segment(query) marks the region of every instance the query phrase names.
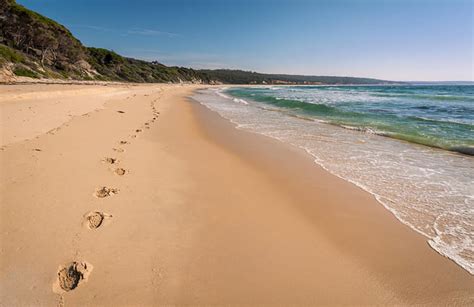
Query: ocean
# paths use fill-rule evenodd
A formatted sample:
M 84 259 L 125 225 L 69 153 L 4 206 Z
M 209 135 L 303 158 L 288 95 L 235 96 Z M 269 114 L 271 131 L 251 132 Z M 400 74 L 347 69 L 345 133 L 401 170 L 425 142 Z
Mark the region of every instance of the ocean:
M 450 258 L 474 275 L 474 85 L 388 85 L 384 86 L 267 86 L 218 88 L 201 90 L 193 98 L 236 124 L 238 128 L 268 136 L 303 149 L 314 158 L 315 162 L 331 173 L 353 183 L 374 195 L 379 202 L 403 223 L 426 237 L 430 246 L 442 255 Z

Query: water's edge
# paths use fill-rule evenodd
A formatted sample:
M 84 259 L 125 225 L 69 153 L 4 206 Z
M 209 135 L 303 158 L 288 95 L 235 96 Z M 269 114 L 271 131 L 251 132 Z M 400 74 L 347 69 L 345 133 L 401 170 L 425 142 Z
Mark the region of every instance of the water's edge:
M 305 147 L 283 140 L 273 135 L 267 134 L 260 131 L 256 131 L 245 127 L 245 126 L 229 117 L 226 116 L 217 110 L 215 110 L 204 102 L 192 96 L 193 100 L 232 123 L 236 129 L 242 130 L 266 136 L 284 143 L 298 148 L 304 151 L 312 157 L 315 163 L 331 174 L 351 183 L 374 196 L 375 199 L 401 222 L 426 238 L 429 246 L 439 254 L 449 259 L 460 266 L 472 275 L 474 275 L 474 269 L 472 268 L 472 264 L 455 254 L 446 249 L 443 249 L 436 240 L 436 238 L 432 238 L 418 229 L 407 221 L 394 209 L 390 207 L 390 199 L 378 194 L 363 184 L 340 175 L 326 166 L 323 162 L 318 159 L 318 157 Z M 323 125 L 332 125 L 329 123 L 319 123 Z M 396 140 L 400 142 L 404 140 Z M 420 147 L 424 145 L 416 145 Z

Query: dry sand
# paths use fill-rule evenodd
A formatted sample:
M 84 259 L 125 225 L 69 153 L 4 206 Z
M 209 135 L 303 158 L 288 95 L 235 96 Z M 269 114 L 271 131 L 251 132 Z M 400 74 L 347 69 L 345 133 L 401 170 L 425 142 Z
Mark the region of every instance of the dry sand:
M 83 306 L 88 305 L 113 306 L 183 304 L 364 305 L 425 304 L 474 304 L 474 277 L 428 247 L 425 239 L 400 223 L 367 193 L 319 168 L 305 153 L 268 138 L 237 130 L 231 124 L 187 97 L 198 86 L 158 85 L 124 86 L 24 85 L 20 86 L 0 86 L 1 137 L 0 164 L 1 201 L 0 224 L 0 304 L 4 306 L 47 305 Z

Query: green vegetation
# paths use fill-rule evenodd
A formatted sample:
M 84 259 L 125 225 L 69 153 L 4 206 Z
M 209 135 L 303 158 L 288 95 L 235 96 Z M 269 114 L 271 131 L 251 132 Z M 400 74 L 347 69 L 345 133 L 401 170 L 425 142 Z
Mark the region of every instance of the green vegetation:
M 157 62 L 149 62 L 123 57 L 112 51 L 99 48 L 85 48 L 65 27 L 50 19 L 28 9 L 18 4 L 13 0 L 0 0 L 0 11 L 2 18 L 0 18 L 0 66 L 7 62 L 25 64 L 20 68 L 15 68 L 15 75 L 30 76 L 44 75 L 48 77 L 59 77 L 68 79 L 143 82 L 209 82 L 207 75 L 188 68 L 176 67 L 168 67 Z
M 15 75 L 20 76 L 28 77 L 33 78 L 39 78 L 38 74 L 35 72 L 29 69 L 22 67 L 15 67 L 13 71 Z
M 123 57 L 112 51 L 99 48 L 87 48 L 89 56 L 89 62 L 94 69 L 106 80 L 119 80 L 133 82 L 176 82 L 185 81 L 208 82 L 210 81 L 205 74 L 202 74 L 191 69 L 179 67 L 168 67 L 157 62 L 149 62 Z
M 366 78 L 345 77 L 325 76 L 312 76 L 296 75 L 274 74 L 265 74 L 239 70 L 230 70 L 222 69 L 220 70 L 201 70 L 200 72 L 208 74 L 211 78 L 225 83 L 234 84 L 371 84 L 394 83 L 388 81 Z
M 29 10 L 12 0 L 2 0 L 0 7 L 1 16 L 0 23 L 0 43 L 15 51 L 27 60 L 30 68 L 34 70 L 38 65 L 45 69 L 67 71 L 72 77 L 79 77 L 81 74 L 81 69 L 77 67 L 76 63 L 85 57 L 85 49 L 82 45 L 65 27 L 50 19 L 39 14 Z M 14 62 L 18 62 L 20 58 L 9 55 L 5 56 L 5 47 L 1 55 L 6 61 Z
M 14 1 L 10 0 L 11 10 L 17 15 L 21 17 L 22 15 L 29 19 L 30 20 L 36 20 L 43 24 L 48 26 L 51 27 L 57 27 L 62 28 L 65 32 L 69 32 L 66 28 L 53 20 L 35 12 L 27 9 L 21 5 L 18 4 Z M 72 38 L 72 34 L 69 33 L 71 36 Z
M 24 57 L 18 52 L 13 49 L 1 44 L 0 45 L 0 58 L 1 58 L 9 62 L 15 63 L 19 63 L 24 61 Z
M 123 57 L 112 51 L 106 49 L 100 48 L 94 48 L 90 47 L 89 49 L 88 47 L 89 54 L 94 61 L 95 65 L 108 66 L 122 64 L 125 62 Z

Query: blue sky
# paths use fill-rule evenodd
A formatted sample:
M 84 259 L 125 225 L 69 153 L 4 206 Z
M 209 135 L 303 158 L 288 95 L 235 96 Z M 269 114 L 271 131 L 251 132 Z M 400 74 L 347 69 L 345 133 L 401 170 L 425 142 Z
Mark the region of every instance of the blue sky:
M 65 25 L 86 45 L 111 49 L 123 55 L 149 60 L 157 60 L 165 64 L 201 68 L 236 68 L 261 72 L 320 75 L 334 75 L 372 77 L 393 80 L 474 80 L 473 0 L 299 0 L 201 0 L 133 0 L 18 0 L 18 2 Z

